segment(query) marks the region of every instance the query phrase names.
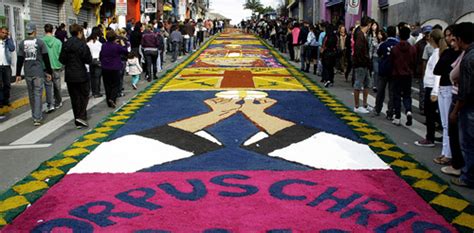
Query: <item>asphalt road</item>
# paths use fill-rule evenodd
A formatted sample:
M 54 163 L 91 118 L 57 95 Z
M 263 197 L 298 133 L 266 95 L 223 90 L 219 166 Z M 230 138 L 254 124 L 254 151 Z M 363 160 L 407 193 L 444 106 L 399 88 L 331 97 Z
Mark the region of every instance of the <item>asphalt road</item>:
M 105 100 L 105 96 L 100 98 L 90 98 L 88 106 L 88 118 L 89 128 L 77 130 L 73 122 L 73 116 L 70 99 L 64 85 L 63 86 L 62 94 L 63 98 L 63 107 L 49 114 L 44 113 L 44 120 L 42 125 L 38 127 L 33 126 L 29 104 L 14 110 L 8 114 L 8 118 L 0 123 L 0 193 L 4 192 L 8 188 L 28 175 L 40 165 L 44 161 L 61 152 L 87 131 L 94 128 L 104 118 L 117 109 L 107 108 Z M 126 76 L 124 81 L 125 95 L 118 99 L 118 106 L 126 103 L 134 96 L 150 84 L 142 78 L 138 85 L 138 90 L 133 90 L 131 86 L 130 77 Z M 185 55 L 172 65 L 169 58 L 165 64 L 161 73 L 165 73 L 167 69 L 171 68 L 185 60 Z M 105 93 L 102 87 L 102 93 Z

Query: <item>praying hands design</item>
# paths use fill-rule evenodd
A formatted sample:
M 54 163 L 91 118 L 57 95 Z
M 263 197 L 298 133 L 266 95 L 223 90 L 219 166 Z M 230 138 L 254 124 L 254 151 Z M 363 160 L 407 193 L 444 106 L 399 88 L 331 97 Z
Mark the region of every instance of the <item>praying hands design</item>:
M 247 99 L 241 98 L 235 99 L 216 97 L 217 98 L 208 99 L 204 101 L 211 110 L 210 112 L 189 118 L 170 123 L 169 126 L 193 133 L 197 132 L 203 129 L 227 118 L 230 117 L 238 112 L 242 112 L 250 121 L 270 135 L 272 135 L 284 129 L 295 125 L 294 123 L 265 113 L 265 110 L 277 103 L 276 100 L 266 97 L 255 99 Z

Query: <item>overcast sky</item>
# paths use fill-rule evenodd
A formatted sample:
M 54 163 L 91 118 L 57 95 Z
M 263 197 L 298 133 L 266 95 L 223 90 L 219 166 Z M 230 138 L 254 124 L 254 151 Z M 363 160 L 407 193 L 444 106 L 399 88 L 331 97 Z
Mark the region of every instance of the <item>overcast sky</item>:
M 231 24 L 238 24 L 241 20 L 251 16 L 251 11 L 242 9 L 245 2 L 245 0 L 211 0 L 210 7 L 212 12 L 219 13 L 228 18 L 232 19 Z M 264 6 L 271 6 L 275 9 L 280 1 L 276 0 L 260 0 Z

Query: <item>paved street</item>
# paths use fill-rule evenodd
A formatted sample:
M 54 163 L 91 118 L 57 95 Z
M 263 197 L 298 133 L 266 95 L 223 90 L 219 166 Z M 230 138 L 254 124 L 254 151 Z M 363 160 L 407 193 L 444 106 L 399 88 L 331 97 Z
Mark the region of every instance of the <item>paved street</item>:
M 8 110 L 7 118 L 2 120 L 0 124 L 0 156 L 2 161 L 0 164 L 0 169 L 3 173 L 0 177 L 0 193 L 5 191 L 14 184 L 25 177 L 34 170 L 42 163 L 62 151 L 79 137 L 91 129 L 87 129 L 77 130 L 73 122 L 73 115 L 70 101 L 66 87 L 63 81 L 62 94 L 64 102 L 63 107 L 50 114 L 44 114 L 45 118 L 43 126 L 38 127 L 34 127 L 31 118 L 31 112 L 27 101 L 28 97 L 27 94 L 26 85 L 23 81 L 18 84 L 12 84 L 12 98 L 13 106 L 18 105 L 18 109 L 6 108 L 2 110 Z M 91 97 L 88 107 L 89 123 L 91 127 L 96 125 L 103 120 L 103 118 L 115 111 L 107 107 L 104 97 L 95 99 Z M 138 90 L 133 90 L 130 84 L 130 77 L 126 75 L 124 89 L 125 87 L 124 96 L 119 99 L 119 106 L 127 102 L 150 84 L 143 79 L 139 82 Z M 173 68 L 177 64 L 169 62 L 172 58 L 167 55 L 167 63 L 164 65 L 162 73 L 165 73 L 169 69 Z M 186 57 L 182 57 L 178 62 L 183 61 Z M 46 111 L 46 104 L 42 109 Z M 104 92 L 102 85 L 102 93 Z
M 0 154 L 1 160 L 0 195 L 0 224 L 5 232 L 72 230 L 79 232 L 368 232 L 424 232 L 429 230 L 442 232 L 473 231 L 474 190 L 453 187 L 448 183 L 449 177 L 442 175 L 432 161 L 440 148 L 425 149 L 414 146 L 413 142 L 424 135 L 424 117 L 415 112 L 414 126 L 393 126 L 384 116 L 358 115 L 352 112 L 352 88 L 339 75 L 333 88 L 318 87 L 319 77 L 300 73 L 298 64 L 288 62 L 284 57 L 255 36 L 228 29 L 195 53 L 165 67 L 176 66 L 151 85 L 143 80 L 135 92 L 126 84 L 125 96 L 120 99 L 121 107 L 115 111 L 107 108 L 103 98 L 91 99 L 89 103 L 90 129 L 77 130 L 72 122 L 73 118 L 68 97 L 61 109 L 48 115 L 43 125 L 35 128 L 32 124 L 27 106 L 11 111 L 5 121 L 0 124 Z M 373 105 L 373 92 L 368 102 Z

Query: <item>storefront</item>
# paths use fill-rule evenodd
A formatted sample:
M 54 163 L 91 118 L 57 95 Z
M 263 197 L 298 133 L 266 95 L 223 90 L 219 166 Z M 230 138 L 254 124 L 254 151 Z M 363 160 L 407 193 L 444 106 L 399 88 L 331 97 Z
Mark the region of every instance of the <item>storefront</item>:
M 43 0 L 42 5 L 43 24 L 50 24 L 54 26 L 58 26 L 60 23 L 60 19 L 59 15 L 60 7 L 64 2 L 63 1 L 47 0 Z
M 329 15 L 328 16 L 327 21 L 331 22 L 334 25 L 340 25 L 340 24 L 345 22 L 345 1 L 343 0 L 331 0 L 326 2 L 326 7 L 328 10 Z

